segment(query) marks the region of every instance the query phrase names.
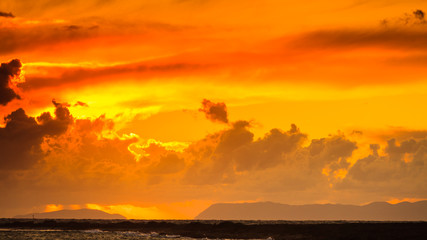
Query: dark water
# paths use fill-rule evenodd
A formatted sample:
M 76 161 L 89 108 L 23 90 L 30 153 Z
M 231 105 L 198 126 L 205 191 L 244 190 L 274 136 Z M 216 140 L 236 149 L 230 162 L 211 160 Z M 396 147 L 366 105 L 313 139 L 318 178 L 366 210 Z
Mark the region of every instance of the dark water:
M 170 240 L 173 239 L 186 240 L 190 240 L 195 239 L 173 235 L 166 235 L 162 236 L 156 233 L 150 233 L 150 234 L 138 232 L 128 231 L 104 231 L 96 229 L 92 230 L 54 230 L 14 229 L 0 229 L 0 239 L 3 240 L 9 239 L 14 240 L 24 240 L 28 239 L 43 240 L 70 239 L 90 239 L 88 240 L 109 239 L 115 240 L 122 239 L 128 240 L 141 239 L 160 239 L 158 240 L 166 239 Z
M 427 240 L 427 222 L 381 222 L 359 221 L 217 221 L 189 220 L 181 221 L 167 220 L 163 221 L 137 220 L 89 220 L 57 219 L 0 219 L 0 240 L 7 239 L 41 239 L 45 240 L 58 239 L 175 239 L 183 240 L 200 239 L 314 239 L 324 240 L 345 239 L 382 239 L 386 240 L 401 239 L 418 239 Z

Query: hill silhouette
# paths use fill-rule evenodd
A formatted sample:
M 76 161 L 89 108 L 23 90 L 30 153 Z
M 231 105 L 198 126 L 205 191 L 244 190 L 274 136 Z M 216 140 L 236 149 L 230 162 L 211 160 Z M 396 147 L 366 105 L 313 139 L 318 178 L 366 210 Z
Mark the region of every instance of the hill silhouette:
M 376 202 L 361 206 L 353 205 L 329 204 L 291 205 L 269 202 L 245 203 L 220 203 L 212 205 L 195 217 L 195 219 L 206 220 L 300 220 L 358 220 L 381 221 L 427 221 L 427 201 L 413 202 L 415 203 L 403 202 L 396 204 L 390 204 L 386 202 Z
M 33 218 L 33 216 L 37 219 L 126 219 L 125 217 L 119 214 L 110 214 L 99 210 L 89 209 L 80 209 L 76 210 L 62 210 L 49 212 L 39 213 L 35 213 L 23 215 L 18 215 L 13 218 Z

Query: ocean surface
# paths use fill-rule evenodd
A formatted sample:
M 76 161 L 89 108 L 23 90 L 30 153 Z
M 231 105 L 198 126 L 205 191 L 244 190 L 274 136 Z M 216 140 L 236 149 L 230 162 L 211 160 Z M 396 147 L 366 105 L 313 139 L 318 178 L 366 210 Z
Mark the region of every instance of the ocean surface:
M 55 239 L 154 239 L 177 239 L 181 240 L 204 239 L 263 239 L 267 240 L 292 239 L 325 240 L 343 239 L 386 240 L 392 240 L 396 239 L 407 240 L 427 239 L 427 222 L 423 221 L 417 222 L 383 222 L 361 221 L 240 221 L 198 220 L 86 220 L 64 219 L 0 219 L 0 240 L 9 239 L 17 240 L 24 239 L 48 240 Z
M 41 240 L 73 239 L 87 239 L 91 240 L 106 239 L 116 240 L 121 239 L 129 240 L 140 239 L 156 239 L 161 240 L 166 239 L 171 240 L 169 239 L 191 240 L 196 238 L 183 237 L 176 235 L 164 235 L 162 236 L 157 233 L 144 233 L 132 231 L 103 231 L 98 229 L 88 230 L 46 230 L 24 229 L 0 229 L 0 239 L 3 240 L 9 239 L 12 240 L 24 240 L 28 239 Z

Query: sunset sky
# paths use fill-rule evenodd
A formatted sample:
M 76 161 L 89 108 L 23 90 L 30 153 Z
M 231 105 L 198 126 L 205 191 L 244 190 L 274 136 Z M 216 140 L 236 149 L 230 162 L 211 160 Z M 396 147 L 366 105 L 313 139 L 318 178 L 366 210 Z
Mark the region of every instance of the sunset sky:
M 125 0 L 1 0 L 0 7 L 0 217 L 11 217 L 20 214 L 68 209 L 90 208 L 140 219 L 190 219 L 213 203 L 270 201 L 291 204 L 329 203 L 362 204 L 377 201 L 401 202 L 427 199 L 427 15 L 427 2 L 422 0 L 335 0 L 331 1 L 251 0 Z

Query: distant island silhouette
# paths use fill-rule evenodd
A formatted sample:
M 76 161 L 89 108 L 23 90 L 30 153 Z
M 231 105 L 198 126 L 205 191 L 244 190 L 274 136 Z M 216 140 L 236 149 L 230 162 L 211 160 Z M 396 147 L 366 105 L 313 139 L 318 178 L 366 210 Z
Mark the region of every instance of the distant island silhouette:
M 353 205 L 329 204 L 293 205 L 284 204 L 269 202 L 243 203 L 220 203 L 212 205 L 195 217 L 195 219 L 202 220 L 357 220 L 380 221 L 427 221 L 427 201 L 420 201 L 412 203 L 408 202 L 403 202 L 396 204 L 390 204 L 386 202 L 376 202 L 361 206 Z
M 119 214 L 110 214 L 100 210 L 88 209 L 80 209 L 76 210 L 63 210 L 48 212 L 38 213 L 34 213 L 23 215 L 18 215 L 13 218 L 33 218 L 33 217 L 37 219 L 126 219 L 125 217 Z

